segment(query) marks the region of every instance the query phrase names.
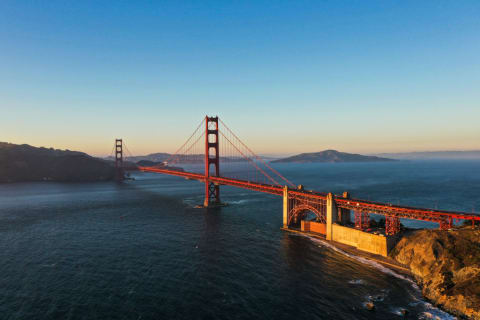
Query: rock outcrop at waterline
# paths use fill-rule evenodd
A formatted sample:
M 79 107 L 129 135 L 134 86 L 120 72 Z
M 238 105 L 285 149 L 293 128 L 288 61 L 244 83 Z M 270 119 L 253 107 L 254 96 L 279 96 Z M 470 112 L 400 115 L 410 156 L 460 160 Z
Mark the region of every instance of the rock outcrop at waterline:
M 474 319 L 480 319 L 480 230 L 463 228 L 449 231 L 433 230 L 420 230 L 408 232 L 398 243 L 390 254 L 392 258 L 401 263 L 409 266 L 416 279 L 422 286 L 423 295 L 437 305 L 454 314 Z

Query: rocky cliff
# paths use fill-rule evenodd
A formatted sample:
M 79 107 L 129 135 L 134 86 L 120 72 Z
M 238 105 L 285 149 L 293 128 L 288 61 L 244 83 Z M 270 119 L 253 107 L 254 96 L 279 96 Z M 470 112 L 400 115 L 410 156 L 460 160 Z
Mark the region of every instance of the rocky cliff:
M 398 243 L 390 254 L 392 258 L 401 263 L 409 266 L 416 279 L 422 286 L 423 295 L 431 301 L 451 313 L 473 319 L 480 319 L 480 230 L 464 228 L 449 231 L 433 230 L 420 230 L 408 232 Z

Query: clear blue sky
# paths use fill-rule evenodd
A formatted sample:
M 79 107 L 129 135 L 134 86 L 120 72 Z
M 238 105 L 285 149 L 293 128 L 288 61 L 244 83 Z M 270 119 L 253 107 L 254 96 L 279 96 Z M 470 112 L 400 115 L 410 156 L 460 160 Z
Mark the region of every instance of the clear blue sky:
M 99 155 L 109 153 L 115 137 L 123 137 L 132 152 L 138 154 L 159 151 L 171 152 L 187 138 L 205 114 L 218 115 L 254 150 L 264 154 L 320 151 L 327 148 L 364 153 L 388 151 L 480 149 L 480 1 L 320 1 L 17 1 L 1 0 L 0 8 L 0 141 L 80 150 Z

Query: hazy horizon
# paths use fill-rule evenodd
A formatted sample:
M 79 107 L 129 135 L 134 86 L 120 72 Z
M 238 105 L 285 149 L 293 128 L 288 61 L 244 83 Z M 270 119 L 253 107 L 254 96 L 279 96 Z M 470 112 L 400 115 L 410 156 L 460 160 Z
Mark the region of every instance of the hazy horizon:
M 320 150 L 306 151 L 294 153 L 290 152 L 284 153 L 262 153 L 256 152 L 257 155 L 264 157 L 269 157 L 276 158 L 287 157 L 304 153 L 315 153 L 324 151 L 329 150 L 333 150 L 341 152 L 350 153 L 357 153 L 362 155 L 379 156 L 383 156 L 387 157 L 387 155 L 392 154 L 401 155 L 429 153 L 450 153 L 448 152 L 457 153 L 480 152 L 480 149 L 466 150 L 424 150 L 418 151 L 396 152 L 389 152 L 367 153 L 350 152 L 333 148 L 334 149 L 324 149 Z M 42 148 L 40 147 L 48 148 L 52 148 L 62 150 L 67 150 L 74 151 L 83 152 L 95 157 L 105 158 L 113 155 L 111 154 L 93 154 L 86 152 L 82 150 L 77 150 L 69 148 L 64 149 L 47 146 L 33 145 L 28 143 L 24 143 L 33 147 Z M 163 151 L 159 151 L 151 152 L 143 154 L 132 154 L 132 156 L 137 157 L 141 157 L 159 153 L 165 153 L 172 154 L 172 152 Z M 1 141 L 0 143 L 11 143 L 13 142 Z

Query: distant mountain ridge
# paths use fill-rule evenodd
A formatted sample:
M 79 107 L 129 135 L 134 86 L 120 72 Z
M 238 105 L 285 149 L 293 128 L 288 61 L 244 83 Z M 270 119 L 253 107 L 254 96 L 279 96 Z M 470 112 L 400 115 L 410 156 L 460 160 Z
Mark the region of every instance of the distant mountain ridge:
M 351 162 L 377 162 L 396 161 L 392 159 L 373 156 L 366 156 L 364 155 L 340 152 L 336 150 L 325 150 L 325 151 L 310 153 L 304 153 L 289 157 L 272 161 L 270 163 L 328 163 Z
M 173 157 L 172 158 L 172 154 L 166 153 L 153 153 L 148 155 L 140 156 L 129 156 L 124 158 L 128 161 L 137 164 L 141 161 L 147 161 L 157 163 L 161 163 L 169 160 L 174 163 L 179 164 L 200 164 L 204 162 L 204 154 L 197 154 L 181 155 Z M 229 157 L 221 157 L 220 158 L 222 162 L 244 162 L 248 160 L 239 156 Z M 105 159 L 110 161 L 114 160 L 114 157 L 110 156 L 105 158 Z
M 154 153 L 143 156 L 134 156 L 128 157 L 128 160 L 133 162 L 146 161 L 156 162 L 158 163 L 163 162 L 167 160 L 171 157 L 171 154 L 167 153 L 157 152 L 159 153 Z M 115 158 L 111 157 L 110 158 L 114 159 Z
M 21 145 L 3 142 L 0 142 L 0 183 L 21 182 L 53 181 L 60 182 L 83 182 L 106 181 L 115 179 L 115 163 L 113 157 L 108 157 L 104 159 L 94 157 L 82 152 L 41 147 L 34 147 L 27 144 Z M 133 162 L 131 157 L 123 160 L 123 167 L 125 171 L 134 171 L 138 170 L 138 166 L 149 166 L 178 171 L 184 171 L 181 167 L 167 166 L 161 161 L 140 160 Z M 164 153 L 152 154 L 152 158 L 161 159 L 167 159 L 171 155 Z
M 84 153 L 80 152 L 65 150 L 61 150 L 50 148 L 38 148 L 26 144 L 20 145 L 2 142 L 0 142 L 0 183 L 9 182 L 51 181 L 74 182 L 104 181 L 113 179 L 115 172 L 112 164 L 104 160 L 92 157 Z

